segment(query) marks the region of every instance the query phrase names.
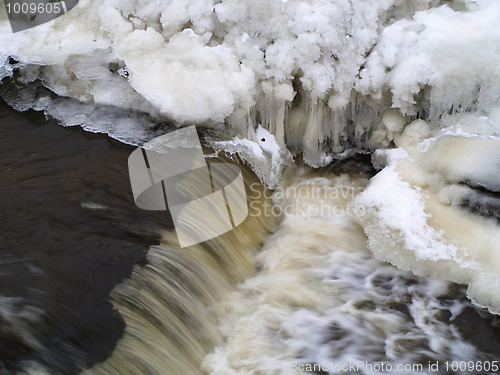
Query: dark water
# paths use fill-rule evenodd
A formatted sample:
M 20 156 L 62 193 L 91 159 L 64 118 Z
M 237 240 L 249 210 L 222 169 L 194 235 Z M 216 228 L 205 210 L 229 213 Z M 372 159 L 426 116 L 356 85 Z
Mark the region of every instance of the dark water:
M 34 112 L 17 113 L 2 102 L 0 108 L 0 374 L 15 374 L 30 361 L 42 362 L 53 374 L 77 374 L 81 368 L 88 367 L 107 358 L 113 349 L 124 328 L 123 320 L 109 302 L 109 293 L 114 286 L 129 275 L 134 264 L 143 262 L 148 247 L 159 242 L 159 231 L 169 226 L 169 220 L 165 213 L 145 212 L 135 207 L 128 180 L 127 159 L 133 148 L 122 144 L 103 135 L 88 133 L 77 127 L 64 128 Z

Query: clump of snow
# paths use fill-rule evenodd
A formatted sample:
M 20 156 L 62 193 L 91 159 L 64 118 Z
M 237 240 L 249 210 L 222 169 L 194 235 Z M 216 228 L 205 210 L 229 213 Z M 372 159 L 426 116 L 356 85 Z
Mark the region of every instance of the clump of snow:
M 280 147 L 277 143 L 276 138 L 270 133 L 259 125 L 253 134 L 249 134 L 248 139 L 243 139 L 236 137 L 228 141 L 209 141 L 210 145 L 217 150 L 223 150 L 231 154 L 238 154 L 242 160 L 250 165 L 258 177 L 267 187 L 272 189 L 276 187 L 280 180 L 284 167 L 292 162 L 293 158 L 289 151 Z
M 430 215 L 425 211 L 425 204 L 420 190 L 401 179 L 395 168 L 395 164 L 391 164 L 370 180 L 369 188 L 356 199 L 355 204 L 358 208 L 356 212 L 364 213 L 358 217 L 368 237 L 370 249 L 377 258 L 390 262 L 405 270 L 411 270 L 420 275 L 432 274 L 429 270 L 429 264 L 436 263 L 441 267 L 450 269 L 450 275 L 456 275 L 453 281 L 464 282 L 465 278 L 463 272 L 456 272 L 461 270 L 461 266 L 470 268 L 471 263 L 465 260 L 455 245 L 445 241 L 440 232 L 427 223 Z
M 373 95 L 382 95 L 390 89 L 392 100 L 392 106 L 400 109 L 403 114 L 414 114 L 421 110 L 419 102 L 423 99 L 429 100 L 430 106 L 427 110 L 432 118 L 436 118 L 449 110 L 461 112 L 467 110 L 484 109 L 498 101 L 500 94 L 498 83 L 500 76 L 497 69 L 499 58 L 497 47 L 500 34 L 498 23 L 500 16 L 500 5 L 497 1 L 482 0 L 473 2 L 465 1 L 463 10 L 457 11 L 447 6 L 442 6 L 415 13 L 411 19 L 401 19 L 384 29 L 378 42 L 368 58 L 364 68 L 360 73 L 361 80 L 357 82 L 357 89 L 361 92 Z
M 224 45 L 208 47 L 202 38 L 189 29 L 175 34 L 166 44 L 163 36 L 150 26 L 145 30 L 135 30 L 126 36 L 116 47 L 116 52 L 124 62 L 128 72 L 130 85 L 150 103 L 161 115 L 181 123 L 202 123 L 209 120 L 220 123 L 238 107 L 248 110 L 253 103 L 252 93 L 255 89 L 254 74 L 248 67 L 241 65 L 231 49 Z
M 382 169 L 370 182 L 366 190 L 355 199 L 357 220 L 363 227 L 368 237 L 369 248 L 377 258 L 391 263 L 404 270 L 410 270 L 418 275 L 428 275 L 469 285 L 468 295 L 474 303 L 500 315 L 500 298 L 494 286 L 500 283 L 500 256 L 497 251 L 500 240 L 500 228 L 498 224 L 500 153 L 500 138 L 490 134 L 491 126 L 477 126 L 475 134 L 449 135 L 456 129 L 432 129 L 429 123 L 418 120 L 405 128 L 404 132 L 394 139 L 398 148 L 390 150 L 377 150 L 374 154 L 375 165 Z M 474 122 L 474 117 L 469 116 L 463 117 L 459 116 L 456 121 Z M 479 124 L 489 123 L 492 119 L 475 117 Z

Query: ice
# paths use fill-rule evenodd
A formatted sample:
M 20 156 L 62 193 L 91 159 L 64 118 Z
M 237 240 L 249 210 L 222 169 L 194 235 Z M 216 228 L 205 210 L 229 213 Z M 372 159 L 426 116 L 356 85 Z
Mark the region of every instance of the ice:
M 500 259 L 497 246 L 500 242 L 498 179 L 500 168 L 500 139 L 489 134 L 490 128 L 478 126 L 476 134 L 451 135 L 446 131 L 434 129 L 422 121 L 415 121 L 396 140 L 399 149 L 377 151 L 374 155 L 377 165 L 384 168 L 371 180 L 367 188 L 355 201 L 355 205 L 365 209 L 353 211 L 364 213 L 356 217 L 368 237 L 369 248 L 377 258 L 391 263 L 402 269 L 411 271 L 420 276 L 424 275 L 469 284 L 468 295 L 474 303 L 495 313 L 500 314 L 500 299 L 495 287 L 500 281 Z M 485 119 L 475 118 L 480 124 Z M 473 121 L 472 117 L 467 117 L 468 121 Z
M 442 115 L 468 112 L 487 113 L 500 97 L 500 75 L 498 70 L 500 35 L 500 3 L 494 0 L 431 0 L 314 0 L 307 2 L 296 0 L 228 0 L 158 1 L 145 3 L 137 0 L 83 0 L 66 15 L 34 29 L 12 34 L 3 12 L 0 23 L 0 77 L 12 76 L 14 68 L 18 70 L 17 80 L 25 85 L 38 80 L 57 94 L 93 105 L 105 105 L 147 113 L 159 121 L 171 121 L 181 125 L 198 125 L 226 129 L 220 140 L 228 141 L 234 137 L 245 138 L 260 125 L 274 135 L 279 146 L 295 154 L 303 153 L 305 162 L 316 167 L 326 165 L 347 150 L 362 151 L 388 146 L 402 129 L 417 118 L 434 121 L 438 127 Z
M 0 86 L 0 93 L 5 101 L 18 111 L 25 111 L 31 108 L 39 111 L 43 111 L 49 116 L 57 120 L 64 126 L 80 126 L 87 131 L 95 133 L 104 133 L 124 143 L 134 145 L 140 145 L 163 133 L 174 130 L 176 127 L 168 123 L 159 123 L 149 115 L 128 110 L 113 106 L 96 106 L 88 103 L 76 101 L 65 97 L 58 97 L 40 85 L 33 85 L 20 89 L 16 86 L 6 85 Z
M 247 140 L 236 137 L 229 141 L 209 141 L 209 143 L 216 151 L 224 151 L 230 154 L 237 154 L 244 162 L 248 163 L 259 178 L 267 187 L 272 189 L 276 187 L 280 180 L 284 168 L 292 162 L 293 158 L 289 151 L 280 147 L 273 135 L 259 125 L 254 133 L 250 133 Z
M 369 188 L 356 203 L 368 209 L 368 217 L 376 217 L 383 223 L 372 223 L 361 220 L 370 240 L 374 242 L 381 237 L 393 247 L 401 246 L 404 250 L 412 252 L 417 259 L 425 261 L 436 261 L 453 258 L 459 258 L 458 250 L 455 246 L 447 244 L 443 241 L 439 232 L 427 224 L 428 215 L 425 211 L 424 203 L 419 191 L 400 178 L 394 168 L 387 167 L 372 179 Z M 373 245 L 371 249 L 375 252 L 380 251 L 381 247 Z M 406 270 L 410 270 L 411 266 L 403 266 Z M 398 256 L 400 252 L 394 252 L 394 256 Z M 393 259 L 392 263 L 397 262 Z
M 252 96 L 254 88 L 254 74 L 249 68 L 240 65 L 230 48 L 223 45 L 208 47 L 199 36 L 189 29 L 172 36 L 167 45 L 161 34 L 152 28 L 144 30 L 135 30 L 124 39 L 117 48 L 118 55 L 124 62 L 130 75 L 129 80 L 131 86 L 149 102 L 161 115 L 180 123 L 203 123 L 209 121 L 221 123 L 237 108 L 248 108 L 253 101 Z

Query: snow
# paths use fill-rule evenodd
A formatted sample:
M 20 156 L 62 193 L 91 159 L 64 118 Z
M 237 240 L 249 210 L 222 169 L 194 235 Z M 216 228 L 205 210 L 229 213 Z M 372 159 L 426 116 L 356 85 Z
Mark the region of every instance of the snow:
M 498 191 L 500 164 L 500 138 L 489 135 L 491 128 L 478 126 L 474 134 L 451 135 L 442 129 L 431 129 L 424 121 L 414 121 L 396 140 L 397 148 L 389 150 L 377 150 L 374 154 L 375 165 L 382 170 L 371 179 L 367 189 L 355 199 L 353 212 L 359 213 L 356 218 L 367 234 L 369 248 L 378 259 L 389 262 L 404 270 L 409 270 L 420 276 L 425 275 L 469 285 L 468 296 L 477 305 L 488 308 L 492 312 L 500 314 L 500 298 L 492 285 L 500 283 L 500 257 L 498 253 L 500 234 L 497 218 L 488 207 L 498 207 L 498 198 L 493 192 Z M 467 211 L 464 207 L 472 203 L 473 211 Z M 481 124 L 486 120 L 480 117 L 475 119 Z M 461 118 L 473 121 L 471 116 Z
M 396 135 L 417 117 L 439 122 L 441 116 L 448 113 L 488 112 L 500 97 L 499 51 L 500 39 L 500 3 L 495 0 L 456 0 L 452 1 L 422 0 L 313 0 L 306 2 L 295 0 L 194 0 L 187 2 L 176 0 L 159 0 L 147 2 L 136 0 L 83 0 L 66 15 L 33 29 L 13 34 L 8 26 L 5 13 L 0 15 L 0 77 L 12 75 L 13 66 L 7 62 L 11 56 L 18 60 L 20 80 L 26 83 L 39 79 L 56 94 L 94 105 L 107 105 L 147 113 L 160 121 L 172 121 L 180 125 L 196 125 L 227 129 L 225 142 L 234 137 L 245 138 L 260 125 L 274 135 L 279 146 L 295 154 L 303 153 L 305 162 L 315 167 L 325 165 L 346 150 L 371 150 L 390 145 Z
M 287 150 L 280 147 L 273 135 L 259 125 L 253 134 L 249 135 L 249 139 L 243 139 L 236 137 L 228 141 L 209 141 L 209 144 L 217 150 L 222 150 L 231 154 L 237 154 L 242 160 L 250 165 L 256 174 L 267 187 L 272 189 L 276 187 L 280 180 L 281 175 L 286 165 L 290 164 L 293 160 L 292 156 Z

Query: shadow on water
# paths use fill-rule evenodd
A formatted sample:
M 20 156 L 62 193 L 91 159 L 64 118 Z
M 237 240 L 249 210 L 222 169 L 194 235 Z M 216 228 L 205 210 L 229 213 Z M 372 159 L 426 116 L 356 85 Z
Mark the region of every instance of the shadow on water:
M 0 107 L 0 354 L 0 374 L 17 374 L 28 362 L 41 363 L 55 374 L 74 374 L 108 357 L 124 330 L 123 318 L 111 307 L 109 294 L 113 287 L 130 275 L 133 265 L 145 263 L 145 255 L 150 245 L 158 243 L 161 231 L 172 224 L 166 212 L 145 212 L 135 207 L 131 193 L 126 160 L 133 148 L 101 135 L 86 132 L 78 127 L 64 128 L 37 112 L 18 113 L 1 102 Z

